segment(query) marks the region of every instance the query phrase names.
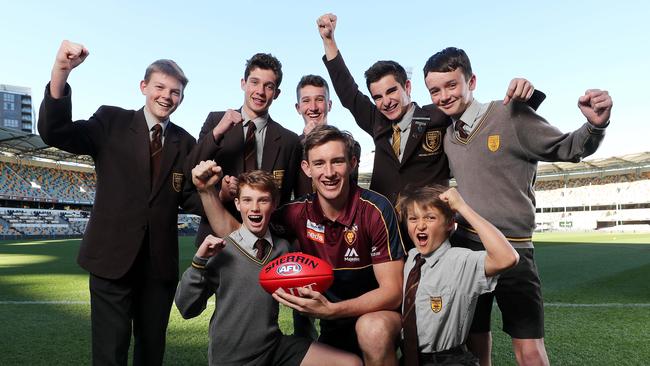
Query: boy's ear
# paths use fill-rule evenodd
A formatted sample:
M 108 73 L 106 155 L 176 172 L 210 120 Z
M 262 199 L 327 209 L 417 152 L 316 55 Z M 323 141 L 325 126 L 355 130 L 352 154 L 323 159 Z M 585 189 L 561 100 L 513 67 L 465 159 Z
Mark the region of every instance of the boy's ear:
M 456 222 L 454 218 L 452 217 L 451 216 L 447 225 L 447 230 L 451 233 L 455 228 Z
M 309 163 L 305 160 L 302 160 L 301 163 L 301 167 L 304 173 L 307 177 L 312 178 L 311 175 L 310 167 Z
M 235 196 L 234 201 L 237 211 L 241 211 L 240 206 L 239 198 Z

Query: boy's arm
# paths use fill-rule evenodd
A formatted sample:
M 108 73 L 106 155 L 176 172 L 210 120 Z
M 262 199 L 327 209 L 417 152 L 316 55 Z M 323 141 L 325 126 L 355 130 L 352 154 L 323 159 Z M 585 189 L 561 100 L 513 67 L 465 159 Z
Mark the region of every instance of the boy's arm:
M 65 87 L 69 75 L 72 70 L 83 62 L 89 54 L 89 51 L 82 45 L 64 40 L 61 44 L 56 56 L 54 65 L 51 73 L 50 88 L 50 95 L 55 99 L 59 99 L 64 95 Z
M 220 252 L 225 245 L 223 239 L 208 235 L 202 244 L 198 248 L 191 265 L 184 273 L 177 288 L 175 296 L 175 303 L 180 313 L 184 319 L 189 319 L 198 316 L 206 307 L 207 301 L 213 292 L 211 281 L 207 278 L 205 267 L 209 259 Z
M 455 188 L 451 188 L 440 196 L 443 201 L 448 202 L 451 208 L 463 216 L 477 232 L 486 250 L 485 266 L 485 276 L 490 277 L 516 265 L 519 259 L 519 255 L 506 239 L 503 234 L 490 223 L 473 210 L 463 199 Z
M 201 161 L 192 171 L 192 181 L 196 187 L 199 193 L 205 214 L 213 231 L 220 237 L 224 237 L 228 235 L 239 228 L 241 224 L 225 209 L 220 199 L 217 191 L 215 185 L 221 179 L 222 173 L 221 167 L 217 166 L 215 161 Z
M 46 88 L 44 97 L 40 107 L 37 128 L 44 142 L 49 145 L 76 154 L 84 154 L 96 157 L 97 153 L 105 139 L 104 124 L 115 116 L 115 108 L 100 107 L 96 113 L 87 121 L 72 122 L 72 115 L 71 89 L 67 83 L 68 78 L 73 69 L 82 64 L 90 53 L 83 45 L 63 40 L 57 52 L 51 74 L 51 80 Z
M 343 59 L 340 53 L 336 42 L 334 38 L 334 34 L 337 22 L 337 17 L 333 14 L 328 13 L 319 17 L 317 21 L 318 29 L 322 39 L 325 53 L 323 60 L 328 71 L 333 87 L 343 106 L 350 111 L 359 127 L 371 135 L 373 134 L 373 127 L 375 120 L 376 108 L 372 100 L 362 93 L 354 80 Z
M 513 105 L 510 116 L 513 120 L 513 127 L 519 140 L 519 144 L 528 159 L 540 161 L 566 161 L 577 162 L 595 152 L 604 138 L 605 128 L 608 124 L 611 113 L 612 101 L 608 93 L 600 90 L 589 90 L 579 98 L 578 106 L 587 120 L 581 127 L 571 133 L 564 133 L 541 117 L 535 114 L 529 109 L 518 104 Z

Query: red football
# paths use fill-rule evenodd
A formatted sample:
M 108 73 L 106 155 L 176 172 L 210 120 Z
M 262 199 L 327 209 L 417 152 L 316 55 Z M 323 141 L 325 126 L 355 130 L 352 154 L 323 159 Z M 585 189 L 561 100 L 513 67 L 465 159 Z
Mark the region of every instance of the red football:
M 319 258 L 299 252 L 293 252 L 281 256 L 273 260 L 261 269 L 259 276 L 260 285 L 269 293 L 273 293 L 276 289 L 281 288 L 290 293 L 299 296 L 296 289 L 300 287 L 306 287 L 322 293 L 327 290 L 333 281 L 333 269 L 327 262 Z

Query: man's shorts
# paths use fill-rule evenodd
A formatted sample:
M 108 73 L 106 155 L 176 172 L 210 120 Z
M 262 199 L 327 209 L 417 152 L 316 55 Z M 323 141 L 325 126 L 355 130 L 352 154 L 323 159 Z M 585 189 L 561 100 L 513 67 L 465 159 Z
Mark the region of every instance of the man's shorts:
M 270 360 L 269 365 L 278 365 L 287 366 L 300 365 L 313 341 L 306 338 L 290 335 L 282 335 L 269 352 L 269 356 L 266 360 Z
M 482 333 L 490 331 L 491 315 L 493 301 L 495 297 L 502 314 L 503 330 L 513 338 L 524 339 L 538 339 L 544 337 L 544 311 L 540 280 L 534 258 L 534 248 L 515 248 L 520 257 L 519 262 L 516 266 L 500 274 L 495 291 L 479 296 L 470 333 Z M 484 250 L 483 245 L 479 242 L 474 241 L 452 234 L 451 241 L 453 246 L 468 248 L 474 250 Z
M 362 354 L 358 342 L 355 327 L 358 317 L 347 318 L 328 320 L 321 319 L 320 324 L 320 336 L 318 341 L 336 348 L 345 351 L 358 355 L 362 358 Z

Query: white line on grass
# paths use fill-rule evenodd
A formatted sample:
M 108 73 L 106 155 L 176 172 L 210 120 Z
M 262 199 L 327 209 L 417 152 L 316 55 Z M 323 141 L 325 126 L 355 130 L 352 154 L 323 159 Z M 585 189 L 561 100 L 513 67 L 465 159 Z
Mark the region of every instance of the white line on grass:
M 9 301 L 0 301 L 0 305 L 90 305 L 90 301 L 81 301 L 63 300 L 41 301 L 13 301 L 7 300 Z M 206 305 L 214 305 L 211 301 Z
M 635 308 L 641 308 L 650 307 L 650 303 L 612 303 L 590 304 L 584 304 L 562 303 L 545 303 L 544 306 L 549 307 L 577 307 L 575 308 L 584 307 L 590 307 L 613 308 L 626 308 L 630 307 Z
M 588 307 L 601 308 L 643 308 L 650 307 L 650 303 L 609 303 L 591 304 L 569 303 L 545 303 L 544 306 L 549 307 L 572 307 L 579 308 L 583 307 L 588 308 Z M 0 301 L 0 305 L 90 305 L 90 301 L 54 300 L 52 301 Z M 214 305 L 211 301 L 207 306 Z

